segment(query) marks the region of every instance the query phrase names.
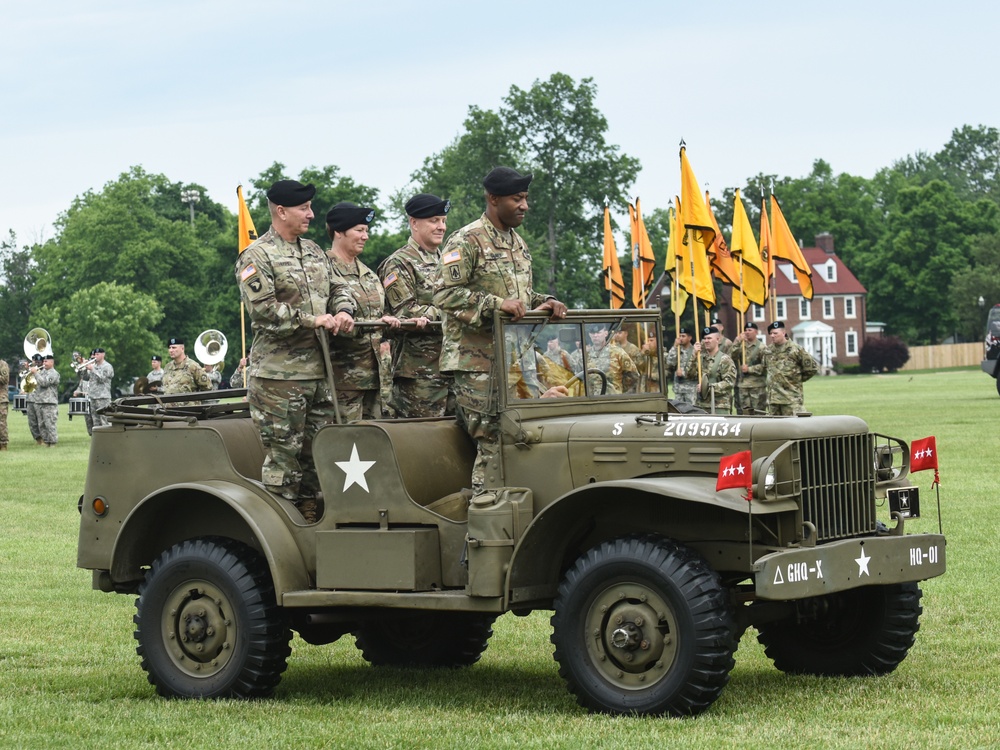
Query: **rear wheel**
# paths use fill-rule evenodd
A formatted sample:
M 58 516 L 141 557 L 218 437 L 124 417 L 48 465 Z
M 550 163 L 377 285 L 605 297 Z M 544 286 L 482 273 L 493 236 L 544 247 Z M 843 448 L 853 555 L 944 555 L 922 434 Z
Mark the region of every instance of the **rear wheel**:
M 668 714 L 680 716 L 700 713 L 712 704 L 728 681 L 736 647 L 735 628 L 730 600 L 718 576 L 700 556 L 684 546 L 659 538 L 628 537 L 604 543 L 583 555 L 567 572 L 559 588 L 554 607 L 552 640 L 560 672 L 577 701 L 589 710 L 614 714 L 660 715 Z
M 222 538 L 204 538 L 181 542 L 161 554 L 153 563 L 139 591 L 134 619 L 137 650 L 150 681 L 163 696 L 193 698 L 258 698 L 272 693 L 287 666 L 291 633 L 275 600 L 275 593 L 266 563 L 260 553 L 242 543 Z
M 903 661 L 914 641 L 919 625 L 921 591 L 916 582 L 890 585 L 864 587 L 801 601 L 795 615 L 784 620 L 758 625 L 758 640 L 779 670 L 788 673 L 828 676 L 864 676 L 890 673 Z
M 355 631 L 356 645 L 366 660 L 376 666 L 463 667 L 474 665 L 481 657 L 493 632 L 492 627 L 496 615 L 489 614 L 456 612 L 418 611 L 404 614 L 386 613 L 384 617 L 367 621 Z

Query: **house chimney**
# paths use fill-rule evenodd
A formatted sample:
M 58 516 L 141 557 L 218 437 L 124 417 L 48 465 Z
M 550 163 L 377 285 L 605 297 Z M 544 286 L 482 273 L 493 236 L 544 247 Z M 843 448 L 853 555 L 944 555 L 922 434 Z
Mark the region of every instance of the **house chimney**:
M 816 246 L 821 249 L 827 254 L 832 255 L 834 254 L 834 240 L 832 235 L 828 232 L 819 233 L 815 238 Z

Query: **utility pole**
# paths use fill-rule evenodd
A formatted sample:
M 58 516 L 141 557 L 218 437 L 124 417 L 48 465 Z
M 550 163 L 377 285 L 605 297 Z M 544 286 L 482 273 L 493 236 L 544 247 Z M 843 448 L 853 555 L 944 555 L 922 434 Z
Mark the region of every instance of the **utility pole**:
M 180 196 L 182 203 L 185 203 L 189 205 L 190 213 L 190 223 L 193 228 L 194 220 L 195 205 L 200 199 L 200 194 L 199 190 L 189 189 L 187 190 L 182 190 Z

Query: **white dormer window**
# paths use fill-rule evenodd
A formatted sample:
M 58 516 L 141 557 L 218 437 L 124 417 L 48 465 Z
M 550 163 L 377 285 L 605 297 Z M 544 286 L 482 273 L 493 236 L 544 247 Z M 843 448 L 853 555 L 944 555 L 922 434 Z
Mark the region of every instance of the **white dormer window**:
M 837 268 L 833 260 L 828 260 L 824 265 L 823 274 L 823 278 L 830 283 L 837 283 Z

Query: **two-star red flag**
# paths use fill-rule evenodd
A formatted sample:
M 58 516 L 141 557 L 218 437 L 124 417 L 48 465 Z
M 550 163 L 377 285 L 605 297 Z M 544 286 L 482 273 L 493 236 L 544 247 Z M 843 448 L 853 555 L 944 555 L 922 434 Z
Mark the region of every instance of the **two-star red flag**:
M 242 253 L 253 241 L 257 239 L 257 233 L 252 219 L 242 194 L 242 187 L 238 186 L 237 190 L 238 200 L 238 253 Z
M 752 456 L 750 451 L 743 451 L 720 459 L 719 472 L 716 488 L 717 492 L 725 489 L 745 489 L 749 492 L 752 487 L 751 470 Z
M 624 302 L 624 287 L 618 257 L 611 226 L 609 207 L 605 205 L 604 214 L 604 239 L 603 272 L 605 289 L 610 292 L 610 309 L 620 309 Z
M 934 484 L 940 485 L 938 461 L 936 445 L 936 440 L 934 435 L 926 438 L 914 441 L 911 445 L 910 470 L 914 472 L 932 469 L 935 471 Z

